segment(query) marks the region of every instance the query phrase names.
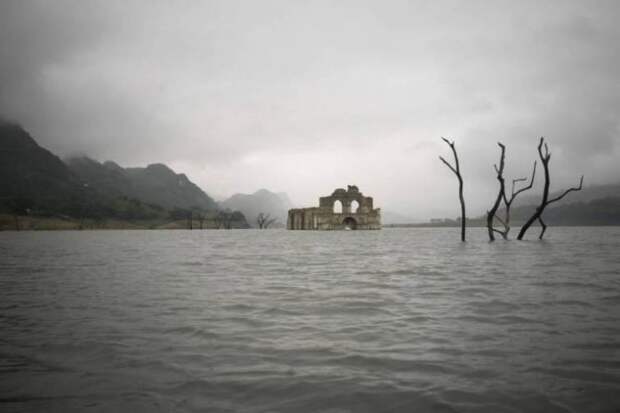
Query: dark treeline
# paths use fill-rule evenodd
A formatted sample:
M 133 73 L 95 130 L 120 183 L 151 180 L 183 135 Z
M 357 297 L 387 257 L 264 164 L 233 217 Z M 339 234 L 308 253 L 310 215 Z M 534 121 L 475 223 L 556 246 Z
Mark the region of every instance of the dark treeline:
M 545 221 L 548 225 L 565 226 L 615 226 L 620 225 L 620 197 L 607 197 L 584 202 L 583 201 L 552 206 L 545 210 Z M 410 227 L 460 227 L 461 223 L 460 217 L 454 218 L 434 219 L 430 223 L 408 224 L 394 224 L 385 226 Z M 512 225 L 521 226 L 535 211 L 536 205 L 525 205 L 512 208 L 511 215 Z M 472 218 L 468 218 L 466 222 L 468 227 L 487 227 L 487 215 Z M 500 208 L 497 215 L 501 216 L 505 213 L 504 209 Z M 535 222 L 534 226 L 539 226 Z

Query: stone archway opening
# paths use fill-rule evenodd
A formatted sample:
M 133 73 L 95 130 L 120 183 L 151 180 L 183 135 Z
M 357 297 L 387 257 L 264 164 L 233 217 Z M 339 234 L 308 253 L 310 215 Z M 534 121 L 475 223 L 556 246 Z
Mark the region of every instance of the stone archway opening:
M 359 211 L 360 204 L 359 203 L 357 200 L 353 200 L 350 205 L 350 212 L 354 214 L 358 213 Z
M 343 220 L 343 225 L 345 229 L 352 230 L 356 230 L 357 228 L 357 223 L 355 219 L 351 217 L 348 217 Z
M 336 200 L 333 205 L 333 213 L 339 214 L 343 212 L 343 205 L 341 201 L 340 200 Z

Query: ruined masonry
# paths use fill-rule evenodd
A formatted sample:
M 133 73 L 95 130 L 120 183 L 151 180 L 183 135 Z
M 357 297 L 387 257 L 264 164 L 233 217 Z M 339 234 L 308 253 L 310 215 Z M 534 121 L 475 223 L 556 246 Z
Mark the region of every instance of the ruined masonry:
M 349 185 L 346 191 L 342 188 L 336 189 L 331 196 L 321 197 L 319 201 L 319 206 L 299 209 L 290 209 L 288 212 L 287 229 L 294 230 L 376 230 L 381 229 L 381 223 L 380 208 L 373 209 L 373 198 L 364 196 L 356 186 Z

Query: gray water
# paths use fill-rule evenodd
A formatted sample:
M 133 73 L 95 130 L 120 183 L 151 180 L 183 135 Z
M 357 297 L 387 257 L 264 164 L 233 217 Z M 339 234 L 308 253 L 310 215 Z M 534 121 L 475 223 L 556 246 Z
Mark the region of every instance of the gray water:
M 548 240 L 486 242 L 484 230 L 472 229 L 469 243 L 460 244 L 456 229 L 386 229 L 381 231 L 311 232 L 277 230 L 32 232 L 0 233 L 0 411 L 70 411 L 343 412 L 620 412 L 620 228 L 550 228 Z

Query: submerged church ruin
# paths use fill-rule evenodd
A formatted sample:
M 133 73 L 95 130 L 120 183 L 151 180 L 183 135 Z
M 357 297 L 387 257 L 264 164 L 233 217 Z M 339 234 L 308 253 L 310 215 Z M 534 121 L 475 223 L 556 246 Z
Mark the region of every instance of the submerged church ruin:
M 331 195 L 319 198 L 319 207 L 313 207 L 297 209 L 290 209 L 288 212 L 287 229 L 294 230 L 374 230 L 381 229 L 380 208 L 373 209 L 373 198 L 364 196 L 356 186 L 349 185 L 346 190 L 342 188 L 336 189 Z

